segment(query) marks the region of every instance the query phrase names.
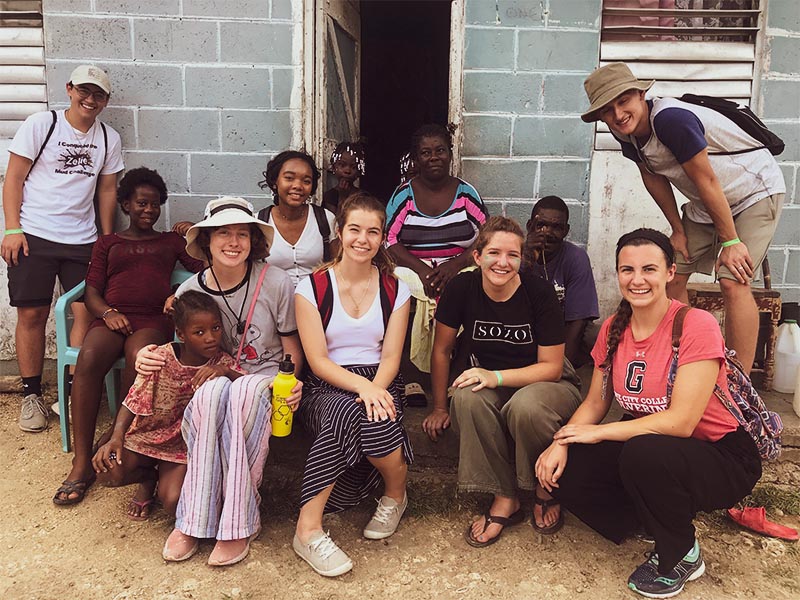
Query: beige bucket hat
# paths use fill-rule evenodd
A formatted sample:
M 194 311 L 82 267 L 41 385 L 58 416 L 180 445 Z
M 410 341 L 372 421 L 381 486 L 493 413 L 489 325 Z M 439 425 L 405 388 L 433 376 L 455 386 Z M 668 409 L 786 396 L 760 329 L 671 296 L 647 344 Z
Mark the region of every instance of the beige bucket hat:
M 618 62 L 606 65 L 596 70 L 588 76 L 584 83 L 585 90 L 590 103 L 590 109 L 580 116 L 584 122 L 593 122 L 599 120 L 598 111 L 621 94 L 632 89 L 644 91 L 649 90 L 655 82 L 654 80 L 638 80 L 625 63 Z
M 242 198 L 225 196 L 208 202 L 204 214 L 204 219 L 191 227 L 186 234 L 187 252 L 191 256 L 200 260 L 207 260 L 208 257 L 197 241 L 198 235 L 202 228 L 217 228 L 225 225 L 244 224 L 255 224 L 263 233 L 266 243 L 263 248 L 252 245 L 249 258 L 253 261 L 267 257 L 273 241 L 274 233 L 272 226 L 254 217 L 252 204 Z

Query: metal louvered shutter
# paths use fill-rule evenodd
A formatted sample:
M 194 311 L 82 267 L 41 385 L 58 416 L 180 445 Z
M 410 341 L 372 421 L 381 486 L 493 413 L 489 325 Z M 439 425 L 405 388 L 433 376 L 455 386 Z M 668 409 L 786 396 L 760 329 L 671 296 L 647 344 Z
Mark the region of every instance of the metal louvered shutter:
M 45 78 L 42 17 L 42 2 L 29 0 L 0 0 L 0 139 L 12 138 L 20 125 L 30 114 L 47 109 L 47 100 Z
M 750 105 L 752 100 L 757 38 L 762 24 L 762 13 L 759 0 L 603 0 L 600 54 L 600 65 L 621 61 L 627 63 L 637 78 L 657 80 L 647 95 L 663 97 L 676 97 L 688 92 L 726 98 Z M 595 144 L 595 150 L 619 150 L 619 146 L 604 123 L 597 122 Z

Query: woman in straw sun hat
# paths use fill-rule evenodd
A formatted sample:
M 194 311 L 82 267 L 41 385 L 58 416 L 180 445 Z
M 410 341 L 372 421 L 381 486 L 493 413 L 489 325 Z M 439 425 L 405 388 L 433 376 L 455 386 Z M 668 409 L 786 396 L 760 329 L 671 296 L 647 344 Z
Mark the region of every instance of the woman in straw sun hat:
M 223 345 L 248 374 L 233 381 L 223 377 L 207 381 L 198 387 L 185 412 L 182 429 L 188 448 L 188 470 L 177 511 L 175 528 L 167 540 L 163 552 L 164 560 L 185 561 L 197 551 L 199 538 L 216 538 L 217 542 L 208 560 L 213 567 L 234 564 L 246 557 L 251 540 L 260 533 L 259 488 L 268 451 L 271 408 L 271 385 L 283 353 L 292 354 L 298 373 L 303 365 L 303 355 L 295 320 L 292 282 L 285 272 L 261 261 L 268 256 L 274 233 L 272 227 L 254 217 L 252 204 L 240 198 L 224 197 L 208 202 L 204 219 L 187 232 L 187 251 L 191 256 L 206 260 L 210 266 L 180 286 L 176 296 L 192 289 L 209 294 L 219 305 L 223 319 Z M 146 348 L 137 357 L 137 372 L 160 370 L 162 361 Z M 298 383 L 288 401 L 293 410 L 299 404 L 302 383 Z

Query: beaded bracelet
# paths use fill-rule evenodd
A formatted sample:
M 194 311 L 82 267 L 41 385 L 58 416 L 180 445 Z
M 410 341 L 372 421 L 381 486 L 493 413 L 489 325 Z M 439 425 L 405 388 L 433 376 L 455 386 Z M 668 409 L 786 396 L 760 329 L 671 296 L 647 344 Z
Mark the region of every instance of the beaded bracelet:
M 111 312 L 120 312 L 115 308 L 108 308 L 102 313 L 101 318 L 101 319 L 105 320 L 106 316 Z

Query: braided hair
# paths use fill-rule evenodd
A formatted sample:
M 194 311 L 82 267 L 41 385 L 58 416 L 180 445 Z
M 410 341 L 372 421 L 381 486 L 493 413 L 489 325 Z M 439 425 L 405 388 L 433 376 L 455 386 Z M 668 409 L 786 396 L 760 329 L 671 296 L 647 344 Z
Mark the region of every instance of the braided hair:
M 649 244 L 657 246 L 661 249 L 668 267 L 674 264 L 674 252 L 669 239 L 664 233 L 648 228 L 641 228 L 624 235 L 618 239 L 616 250 L 616 267 L 619 268 L 619 254 L 622 248 L 629 246 L 641 246 Z M 632 308 L 629 302 L 623 298 L 620 302 L 608 331 L 607 344 L 607 355 L 600 368 L 605 369 L 610 367 L 623 333 L 630 323 L 632 315 Z
M 176 328 L 183 329 L 187 324 L 191 314 L 204 312 L 209 313 L 221 319 L 220 307 L 210 295 L 198 291 L 190 290 L 185 292 L 180 296 L 176 298 L 173 307 L 173 318 Z
M 364 144 L 360 141 L 342 141 L 334 149 L 329 159 L 329 172 L 333 173 L 335 163 L 339 161 L 344 154 L 351 154 L 355 162 L 356 169 L 360 176 L 365 176 L 365 151 Z

